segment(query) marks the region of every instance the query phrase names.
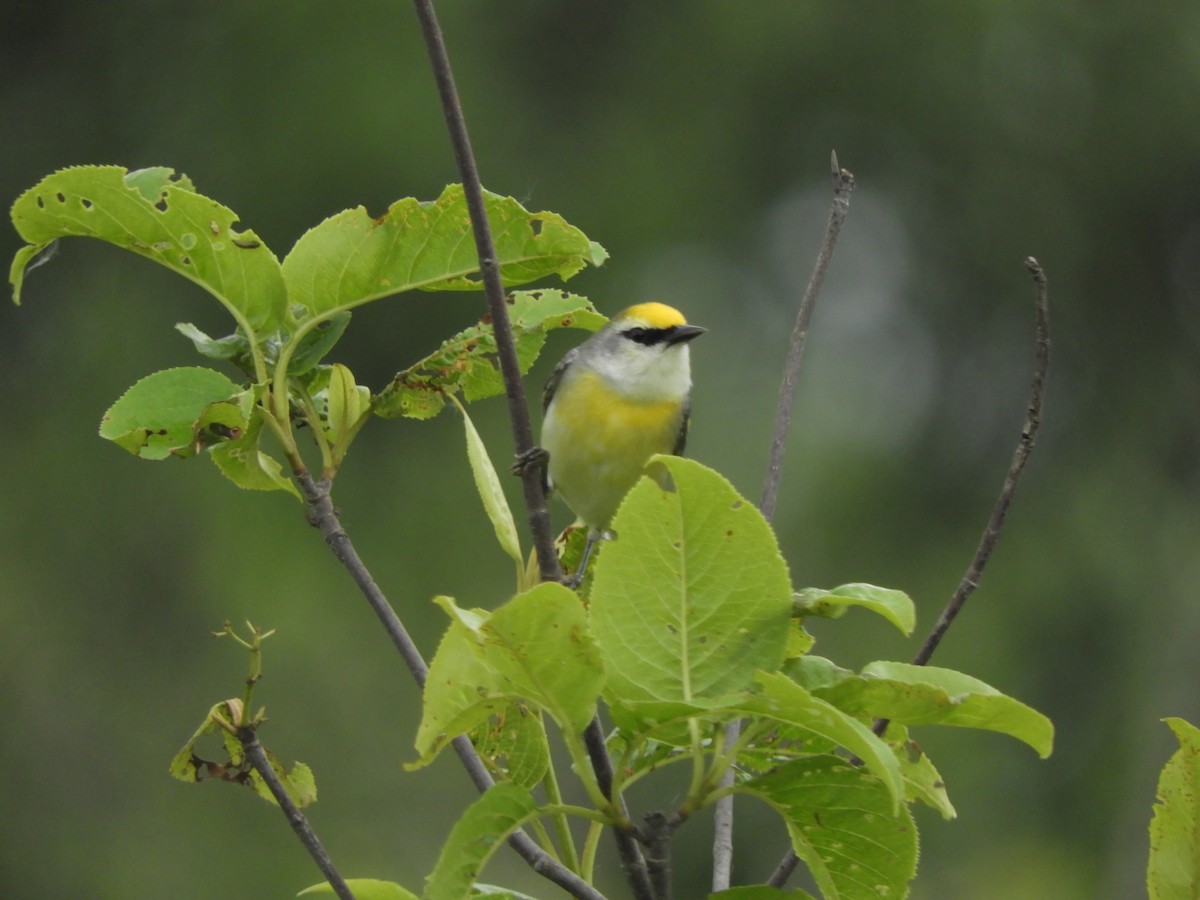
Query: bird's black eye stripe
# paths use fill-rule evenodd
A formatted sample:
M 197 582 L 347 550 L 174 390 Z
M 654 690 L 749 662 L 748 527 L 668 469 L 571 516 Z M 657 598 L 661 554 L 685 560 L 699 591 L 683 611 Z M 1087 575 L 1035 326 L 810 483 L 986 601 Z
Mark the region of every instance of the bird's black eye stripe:
M 648 328 L 636 326 L 620 332 L 623 336 L 635 342 L 648 346 L 663 342 L 667 337 L 672 329 L 656 328 Z

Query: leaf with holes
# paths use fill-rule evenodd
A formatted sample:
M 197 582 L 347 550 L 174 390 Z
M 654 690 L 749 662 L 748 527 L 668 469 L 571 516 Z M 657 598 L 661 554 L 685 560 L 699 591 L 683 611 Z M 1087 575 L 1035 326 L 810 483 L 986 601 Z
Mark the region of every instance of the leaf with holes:
M 196 192 L 190 180 L 168 168 L 158 167 L 130 172 L 117 166 L 83 166 L 57 171 L 20 196 L 12 207 L 12 222 L 27 245 L 17 253 L 9 273 L 16 303 L 20 301 L 25 272 L 36 257 L 58 238 L 78 236 L 99 239 L 157 262 L 205 288 L 228 309 L 247 334 L 268 335 L 284 321 L 287 304 L 279 260 L 252 231 L 237 231 L 238 217 L 233 211 Z
M 504 387 L 498 361 L 496 343 L 490 317 L 486 318 L 448 339 L 434 352 L 396 375 L 374 400 L 375 413 L 386 418 L 401 416 L 422 419 L 434 417 L 445 405 L 445 394 L 461 392 L 464 399 L 471 402 L 503 393 Z M 584 297 L 557 290 L 517 291 L 512 295 L 509 313 L 521 373 L 526 373 L 538 357 L 550 331 L 562 328 L 578 328 L 588 331 L 598 330 L 606 321 Z
M 436 201 L 423 202 L 407 197 L 396 202 L 381 216 L 373 219 L 362 206 L 334 215 L 303 235 L 284 260 L 282 267 L 290 301 L 302 304 L 318 318 L 409 290 L 481 290 L 476 247 L 462 186 L 449 185 Z M 601 265 L 608 253 L 559 216 L 548 212 L 529 213 L 514 199 L 488 193 L 485 200 L 501 277 L 507 287 L 554 275 L 566 280 L 588 265 Z
M 249 424 L 253 396 L 220 373 L 201 367 L 183 367 L 156 372 L 138 381 L 115 402 L 102 417 L 99 434 L 141 458 L 157 460 L 171 456 L 190 457 L 207 445 L 241 437 Z

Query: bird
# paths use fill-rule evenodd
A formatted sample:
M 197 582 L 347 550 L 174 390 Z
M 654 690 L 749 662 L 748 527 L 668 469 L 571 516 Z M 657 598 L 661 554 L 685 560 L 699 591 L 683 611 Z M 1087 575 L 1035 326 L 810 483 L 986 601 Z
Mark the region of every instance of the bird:
M 586 341 L 568 352 L 555 368 L 545 385 L 540 443 L 517 466 L 534 462 L 543 466 L 543 487 L 557 493 L 588 530 L 586 546 L 574 576 L 567 583 L 579 586 L 596 541 L 612 536 L 608 528 L 623 498 L 643 474 L 645 464 L 653 454 L 682 455 L 689 432 L 691 384 L 689 343 L 707 330 L 689 323 L 677 309 L 660 302 L 646 302 L 625 308 Z

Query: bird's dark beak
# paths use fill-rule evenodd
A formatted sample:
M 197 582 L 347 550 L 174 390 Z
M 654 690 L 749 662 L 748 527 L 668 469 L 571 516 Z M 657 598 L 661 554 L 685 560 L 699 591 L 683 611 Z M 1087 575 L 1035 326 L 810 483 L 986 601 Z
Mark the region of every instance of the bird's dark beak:
M 688 342 L 706 332 L 706 328 L 695 325 L 686 324 L 672 327 L 666 338 L 667 343 L 671 345 Z

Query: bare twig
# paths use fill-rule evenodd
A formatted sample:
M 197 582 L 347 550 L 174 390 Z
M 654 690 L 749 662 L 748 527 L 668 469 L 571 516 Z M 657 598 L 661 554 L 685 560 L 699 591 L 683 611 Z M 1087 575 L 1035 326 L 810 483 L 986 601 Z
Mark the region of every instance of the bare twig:
M 237 735 L 248 760 L 271 791 L 292 828 L 340 900 L 354 900 L 354 895 L 337 869 L 304 815 L 292 799 L 268 760 L 254 728 L 248 725 L 243 725 L 237 729 Z
M 308 506 L 309 521 L 320 531 L 332 553 L 347 570 L 367 600 L 419 686 L 424 687 L 428 668 L 419 649 L 389 602 L 362 561 L 349 537 L 343 528 L 335 510 L 327 482 L 316 482 L 307 470 L 300 469 L 293 472 L 294 479 L 300 487 Z
M 305 469 L 298 469 L 293 474 L 308 503 L 310 522 L 320 530 L 332 552 L 347 570 L 364 595 L 405 662 L 418 685 L 423 688 L 428 674 L 428 666 L 400 619 L 362 561 L 336 514 L 327 483 L 315 481 Z M 521 829 L 509 836 L 508 843 L 534 871 L 550 880 L 581 900 L 604 900 L 603 895 L 584 880 L 551 857 Z M 473 783 L 480 792 L 486 791 L 495 782 L 468 739 L 461 735 L 452 741 L 452 745 Z
M 1049 312 L 1045 272 L 1035 258 L 1029 256 L 1024 262 L 1035 283 L 1036 323 L 1035 367 L 1024 425 L 1000 493 L 971 563 L 950 600 L 913 661 L 914 665 L 925 665 L 939 645 L 946 631 L 978 584 L 984 569 L 999 539 L 1015 489 L 1033 449 L 1040 421 L 1050 357 Z
M 1028 257 L 1024 264 L 1034 280 L 1036 315 L 1035 338 L 1035 364 L 1026 416 L 1018 442 L 1001 490 L 975 553 L 959 585 L 913 661 L 913 665 L 925 665 L 939 645 L 949 627 L 979 583 L 982 573 L 996 546 L 1016 487 L 1031 454 L 1040 422 L 1050 358 L 1049 312 L 1046 276 L 1036 258 Z M 797 858 L 790 850 L 767 883 L 781 888 L 796 866 Z M 888 719 L 875 720 L 873 731 L 881 736 L 887 729 Z
M 787 443 L 791 416 L 798 384 L 798 377 L 811 316 L 825 277 L 839 234 L 848 212 L 850 197 L 855 186 L 854 176 L 845 169 L 839 169 L 835 152 L 831 157 L 834 195 L 824 238 L 811 276 L 800 305 L 790 342 L 780 389 L 767 473 L 760 508 L 764 516 L 769 520 L 773 518 L 778 498 L 783 458 Z
M 808 284 L 801 300 L 790 341 L 779 393 L 768 467 L 759 509 L 768 521 L 772 521 L 778 500 L 783 460 L 790 429 L 790 422 L 798 384 L 798 378 L 811 317 L 849 207 L 850 197 L 855 186 L 853 174 L 839 167 L 835 151 L 831 156 L 831 175 L 834 194 L 824 237 Z M 733 794 L 728 794 L 718 801 L 714 815 L 713 869 L 712 891 L 716 892 L 730 888 L 733 851 Z M 725 731 L 725 749 L 729 749 L 738 739 L 742 723 L 735 721 L 727 725 Z M 728 787 L 733 783 L 734 773 L 732 767 L 722 778 L 721 787 Z
M 431 0 L 413 0 L 437 85 L 473 228 L 485 294 L 497 344 L 497 353 L 505 386 L 516 455 L 523 456 L 534 447 L 533 433 L 495 250 L 488 222 L 481 183 L 443 38 Z M 563 577 L 554 546 L 554 537 L 540 469 L 531 465 L 522 471 L 522 481 L 529 522 L 543 581 L 559 581 Z

